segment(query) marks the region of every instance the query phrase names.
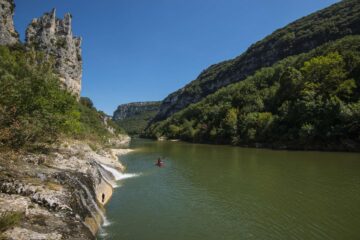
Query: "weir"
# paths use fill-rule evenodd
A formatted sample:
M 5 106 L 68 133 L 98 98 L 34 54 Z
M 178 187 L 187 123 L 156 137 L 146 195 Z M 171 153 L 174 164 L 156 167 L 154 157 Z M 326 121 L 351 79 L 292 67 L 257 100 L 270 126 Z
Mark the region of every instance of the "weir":
M 114 168 L 108 166 L 103 164 L 100 164 L 104 169 L 112 174 L 117 181 L 129 178 L 137 177 L 141 174 L 133 173 L 122 173 Z
M 87 195 L 87 200 L 88 198 L 91 204 L 94 208 L 95 209 L 97 214 L 101 217 L 103 226 L 107 226 L 111 224 L 110 223 L 107 219 L 103 212 L 99 207 L 97 203 L 95 201 L 93 196 L 88 188 L 77 179 L 75 179 L 78 184 L 80 185 Z M 92 218 L 93 216 L 96 222 L 97 220 L 96 216 L 92 210 L 88 208 L 92 216 Z M 101 222 L 100 224 L 97 222 L 99 225 L 100 226 L 101 226 Z M 82 195 L 81 196 L 82 198 Z
M 105 181 L 114 188 L 118 187 L 118 186 L 114 180 L 116 180 L 115 176 L 112 173 L 105 169 L 104 168 L 102 165 L 96 162 L 94 162 L 98 165 L 98 169 L 101 176 L 104 180 Z

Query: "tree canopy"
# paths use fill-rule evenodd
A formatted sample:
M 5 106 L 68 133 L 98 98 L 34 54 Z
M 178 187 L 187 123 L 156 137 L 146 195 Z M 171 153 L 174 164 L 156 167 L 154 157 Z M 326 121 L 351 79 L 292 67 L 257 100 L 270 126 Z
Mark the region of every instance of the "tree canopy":
M 143 135 L 151 137 L 163 136 L 197 142 L 207 142 L 240 145 L 262 145 L 276 147 L 286 146 L 291 148 L 359 150 L 360 136 L 360 36 L 349 36 L 339 40 L 323 45 L 308 53 L 290 57 L 278 62 L 270 67 L 263 68 L 245 80 L 228 86 L 175 114 L 164 121 L 151 125 Z

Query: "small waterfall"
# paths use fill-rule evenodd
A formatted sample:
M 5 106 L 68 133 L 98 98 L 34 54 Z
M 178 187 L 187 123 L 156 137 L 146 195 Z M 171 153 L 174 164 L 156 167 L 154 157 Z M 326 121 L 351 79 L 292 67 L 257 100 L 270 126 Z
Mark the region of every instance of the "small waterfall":
M 129 178 L 131 178 L 139 176 L 141 174 L 129 173 L 122 173 L 114 168 L 108 166 L 103 164 L 100 164 L 104 169 L 112 174 L 117 181 Z
M 92 209 L 89 208 L 89 206 L 84 198 L 83 194 L 80 194 L 80 198 L 83 205 L 87 208 L 90 213 L 92 217 L 96 222 L 99 226 L 101 226 L 101 222 L 98 221 L 96 216 Z M 90 228 L 88 225 L 87 227 L 90 229 Z
M 87 193 L 87 198 L 90 200 L 91 204 L 95 209 L 98 215 L 99 214 L 101 216 L 102 220 L 103 226 L 107 226 L 111 224 L 110 223 L 107 219 L 103 212 L 98 206 L 98 205 L 95 201 L 93 196 L 88 188 L 77 179 L 75 179 L 77 183 L 81 186 L 84 191 L 85 189 L 86 195 Z M 89 208 L 89 210 L 91 213 L 92 217 L 96 219 L 95 215 Z M 101 225 L 100 223 L 99 225 Z M 83 202 L 83 199 L 82 200 Z
M 115 177 L 111 174 L 113 173 L 111 173 L 106 170 L 99 164 L 97 165 L 99 166 L 98 169 L 101 176 L 106 182 L 112 186 L 112 188 L 117 188 L 118 186 L 114 180 L 115 180 Z

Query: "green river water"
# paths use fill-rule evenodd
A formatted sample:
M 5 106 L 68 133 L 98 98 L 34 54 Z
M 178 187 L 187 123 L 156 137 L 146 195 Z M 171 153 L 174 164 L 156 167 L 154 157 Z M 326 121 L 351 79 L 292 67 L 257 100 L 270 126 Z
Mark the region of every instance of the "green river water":
M 203 240 L 280 239 L 337 239 L 341 240 L 360 239 L 360 154 L 346 153 L 280 151 L 222 146 L 192 144 L 180 142 L 159 142 L 137 139 L 130 144 L 135 151 L 120 158 L 122 162 L 127 168 L 126 173 L 134 174 L 120 181 L 106 210 L 107 218 L 112 223 L 100 232 L 99 239 L 131 240 Z M 160 168 L 153 164 L 159 156 L 165 158 L 165 167 Z

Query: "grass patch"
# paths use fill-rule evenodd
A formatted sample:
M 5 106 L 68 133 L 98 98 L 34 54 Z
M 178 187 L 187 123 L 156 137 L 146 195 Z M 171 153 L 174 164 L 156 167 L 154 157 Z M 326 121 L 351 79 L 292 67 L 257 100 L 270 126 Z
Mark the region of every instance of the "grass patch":
M 1 214 L 0 215 L 0 232 L 4 232 L 8 229 L 17 225 L 22 219 L 24 214 L 21 212 L 6 212 Z
M 55 183 L 51 182 L 47 182 L 46 185 L 50 190 L 57 191 L 61 191 L 63 189 L 62 185 Z

